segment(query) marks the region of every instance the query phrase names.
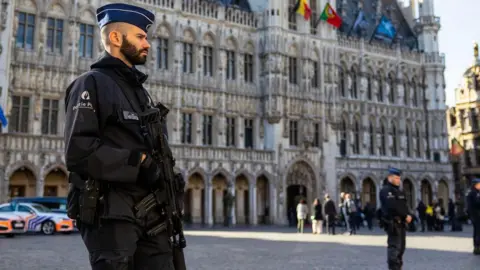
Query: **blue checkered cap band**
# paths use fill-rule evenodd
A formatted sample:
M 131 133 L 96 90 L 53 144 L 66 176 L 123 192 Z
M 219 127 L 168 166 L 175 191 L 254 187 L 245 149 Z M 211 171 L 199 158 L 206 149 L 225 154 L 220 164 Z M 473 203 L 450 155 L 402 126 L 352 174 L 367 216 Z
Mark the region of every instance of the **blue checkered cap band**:
M 390 175 L 394 175 L 401 176 L 402 172 L 402 171 L 396 168 L 389 168 L 388 172 L 389 172 Z
M 127 4 L 119 3 L 114 3 L 112 4 L 108 4 L 97 9 L 96 15 L 99 28 L 101 28 L 110 23 L 117 22 L 121 22 L 130 24 L 136 26 L 141 29 L 145 32 L 148 32 L 148 29 L 154 24 L 155 20 L 155 15 L 151 12 L 145 9 L 140 7 Z

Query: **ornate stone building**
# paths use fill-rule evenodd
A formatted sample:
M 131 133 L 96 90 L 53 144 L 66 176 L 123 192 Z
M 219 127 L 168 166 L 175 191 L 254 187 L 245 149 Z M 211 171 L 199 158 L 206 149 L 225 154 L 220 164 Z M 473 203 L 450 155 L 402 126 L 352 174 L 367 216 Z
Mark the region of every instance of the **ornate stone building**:
M 306 21 L 299 15 L 289 16 L 289 10 L 296 2 L 292 0 L 219 1 L 180 0 L 132 1 L 156 12 L 157 21 L 150 34 L 152 48 L 147 65 L 143 68 L 150 76 L 146 86 L 155 98 L 170 107 L 169 133 L 178 168 L 187 180 L 186 214 L 193 223 L 220 224 L 227 215 L 222 198 L 228 189 L 236 196 L 232 214 L 234 223 L 286 223 L 288 209 L 295 206 L 295 200 L 302 196 L 309 202 L 328 193 L 336 200 L 341 191 L 353 192 L 364 202 L 377 202 L 379 189 L 390 165 L 405 170 L 405 187 L 412 205 L 416 199 L 434 200 L 439 192 L 446 198 L 451 192 L 451 170 L 447 159 L 448 147 L 445 121 L 444 60 L 438 49 L 437 36 L 441 24 L 433 12 L 433 0 L 424 0 L 419 7 L 419 17 L 413 22 L 412 7 L 404 7 L 392 0 L 358 1 L 330 1 L 344 18 L 345 25 L 338 31 L 323 22 L 315 24 L 327 0 L 311 0 L 312 20 Z M 64 91 L 73 78 L 88 70 L 90 64 L 102 51 L 95 22 L 95 8 L 107 1 L 84 1 L 3 0 L 1 8 L 1 40 L 0 69 L 1 103 L 9 119 L 9 124 L 0 135 L 0 201 L 12 196 L 65 195 L 67 186 L 63 155 Z M 384 45 L 360 36 L 348 36 L 348 29 L 362 4 L 372 24 L 365 32 L 371 34 L 382 13 L 388 12 L 405 40 L 391 45 Z M 419 44 L 405 46 L 413 36 Z
M 479 110 L 480 100 L 479 96 L 480 86 L 480 61 L 478 44 L 474 43 L 473 60 L 471 65 L 464 72 L 461 84 L 455 90 L 455 106 L 450 108 L 447 113 L 447 120 L 450 142 L 455 139 L 464 147 L 465 151 L 461 156 L 454 160 L 454 166 L 458 165 L 458 180 L 457 186 L 460 191 L 468 192 L 469 178 L 480 177 L 480 127 Z

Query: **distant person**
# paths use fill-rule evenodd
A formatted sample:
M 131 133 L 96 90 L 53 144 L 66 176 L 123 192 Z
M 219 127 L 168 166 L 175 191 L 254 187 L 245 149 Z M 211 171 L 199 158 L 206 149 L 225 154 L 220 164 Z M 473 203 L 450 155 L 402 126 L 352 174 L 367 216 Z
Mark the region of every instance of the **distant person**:
M 298 204 L 296 209 L 297 215 L 297 230 L 299 233 L 303 233 L 304 229 L 305 221 L 307 217 L 308 212 L 308 208 L 304 199 L 302 199 Z

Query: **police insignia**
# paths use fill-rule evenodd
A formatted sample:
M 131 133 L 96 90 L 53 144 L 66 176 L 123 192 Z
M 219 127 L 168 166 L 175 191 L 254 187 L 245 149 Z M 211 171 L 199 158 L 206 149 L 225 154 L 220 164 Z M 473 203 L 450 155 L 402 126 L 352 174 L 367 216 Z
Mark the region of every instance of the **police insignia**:
M 81 98 L 83 100 L 89 100 L 90 98 L 89 93 L 88 91 L 84 91 L 83 93 L 82 91 Z

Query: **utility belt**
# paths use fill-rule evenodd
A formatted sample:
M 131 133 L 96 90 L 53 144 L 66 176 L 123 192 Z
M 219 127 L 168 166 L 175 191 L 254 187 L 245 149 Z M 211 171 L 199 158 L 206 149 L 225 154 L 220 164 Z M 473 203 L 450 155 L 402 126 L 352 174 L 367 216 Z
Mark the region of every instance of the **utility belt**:
M 67 216 L 77 221 L 78 224 L 88 226 L 100 225 L 99 222 L 107 203 L 105 190 L 109 189 L 102 186 L 101 182 L 90 179 L 85 180 L 77 174 L 72 172 L 69 176 L 70 187 L 67 198 Z M 157 190 L 149 194 L 134 206 L 134 215 L 137 220 L 144 220 L 151 211 L 157 211 L 160 217 L 165 213 L 164 208 L 166 195 L 164 191 Z M 154 236 L 159 234 L 167 230 L 169 218 L 159 218 L 160 223 L 154 225 L 147 230 L 147 235 Z

